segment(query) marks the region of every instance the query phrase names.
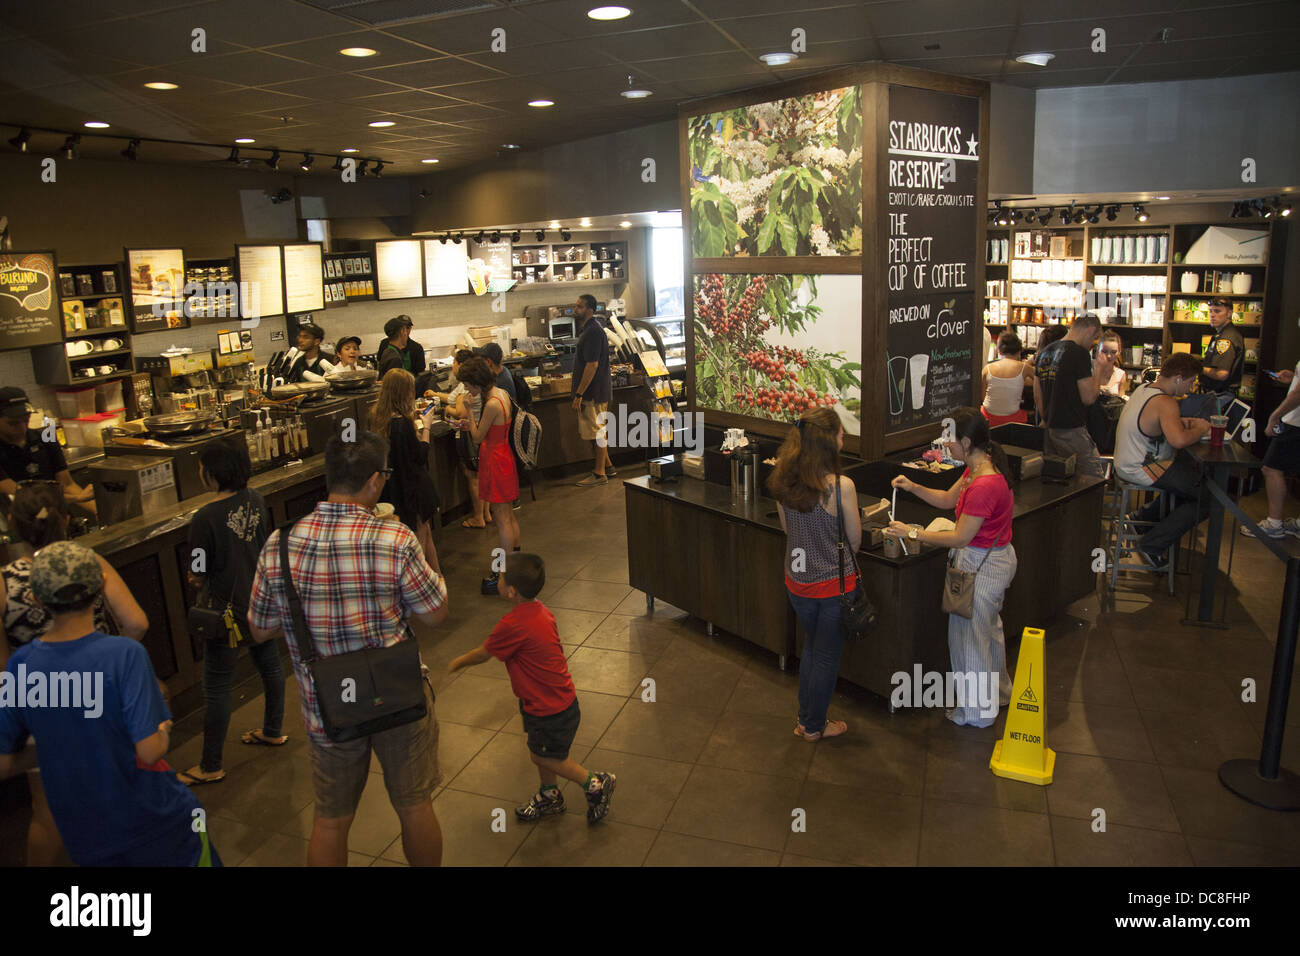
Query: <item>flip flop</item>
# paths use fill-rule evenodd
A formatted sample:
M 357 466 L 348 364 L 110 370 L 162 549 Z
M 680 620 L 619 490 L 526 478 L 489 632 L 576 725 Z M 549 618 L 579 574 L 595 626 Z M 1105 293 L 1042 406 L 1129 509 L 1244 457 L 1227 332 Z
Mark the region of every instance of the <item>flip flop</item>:
M 258 731 L 254 730 L 250 730 L 242 735 L 241 740 L 244 745 L 256 745 L 274 747 L 279 747 L 285 745 L 289 738 L 283 735 L 278 741 L 260 736 Z
M 469 519 L 466 519 L 461 522 L 461 527 L 468 529 L 482 529 L 486 527 L 486 524 L 474 524 L 469 521 Z
M 226 778 L 226 773 L 223 769 L 219 776 L 211 777 L 202 777 L 196 776 L 187 771 L 177 771 L 177 779 L 183 784 L 187 786 L 194 786 L 219 782 Z

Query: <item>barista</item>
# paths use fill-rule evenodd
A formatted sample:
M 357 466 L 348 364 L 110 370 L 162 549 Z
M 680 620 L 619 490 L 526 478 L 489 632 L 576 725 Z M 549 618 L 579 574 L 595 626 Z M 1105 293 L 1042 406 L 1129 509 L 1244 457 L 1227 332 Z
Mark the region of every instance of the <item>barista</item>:
M 296 383 L 305 381 L 316 382 L 325 382 L 324 375 L 333 369 L 333 365 L 325 359 L 320 350 L 320 345 L 325 335 L 324 330 L 311 322 L 299 326 L 297 334 L 297 346 L 301 354 L 295 360 L 287 377 L 288 383 Z
M 1232 313 L 1231 304 L 1227 299 L 1215 298 L 1209 302 L 1209 319 L 1214 332 L 1205 350 L 1202 360 L 1202 370 L 1199 380 L 1200 391 L 1204 393 L 1229 393 L 1235 396 L 1242 378 L 1245 351 L 1244 338 L 1232 324 Z
M 89 484 L 83 488 L 73 481 L 63 450 L 57 441 L 45 441 L 42 431 L 27 427 L 33 410 L 23 389 L 15 387 L 0 388 L 0 492 L 13 497 L 21 483 L 28 481 L 56 481 L 62 486 L 65 499 L 95 515 L 94 486 Z
M 413 323 L 409 315 L 400 315 L 386 322 L 384 329 L 386 339 L 380 344 L 376 357 L 381 376 L 390 367 L 400 367 L 409 372 L 418 379 L 425 370 L 426 364 L 423 346 L 410 339 L 410 333 Z
M 336 370 L 356 370 L 363 367 L 360 362 L 360 355 L 361 339 L 356 336 L 345 336 L 338 341 L 335 350 L 335 359 L 333 367 Z

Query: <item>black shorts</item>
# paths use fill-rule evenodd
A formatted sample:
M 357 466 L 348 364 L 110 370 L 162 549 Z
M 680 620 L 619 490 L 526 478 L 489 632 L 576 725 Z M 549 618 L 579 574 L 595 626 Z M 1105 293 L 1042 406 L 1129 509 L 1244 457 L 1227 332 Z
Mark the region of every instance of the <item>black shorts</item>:
M 1270 436 L 1270 443 L 1263 459 L 1263 465 L 1288 474 L 1300 474 L 1300 427 L 1290 425 L 1283 423 L 1283 431 L 1281 435 Z
M 538 756 L 561 761 L 567 758 L 579 725 L 581 716 L 577 698 L 565 711 L 542 717 L 531 715 L 524 711 L 521 703 L 520 708 L 529 751 Z

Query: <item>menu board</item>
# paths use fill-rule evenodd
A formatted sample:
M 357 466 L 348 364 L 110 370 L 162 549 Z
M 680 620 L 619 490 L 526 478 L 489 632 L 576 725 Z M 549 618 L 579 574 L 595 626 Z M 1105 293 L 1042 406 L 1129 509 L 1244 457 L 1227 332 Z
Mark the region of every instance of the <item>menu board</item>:
M 467 246 L 462 243 L 444 243 L 438 240 L 423 240 L 423 246 L 426 296 L 465 294 L 469 291 L 468 282 L 468 271 L 469 255 Z
M 975 276 L 980 210 L 978 206 L 980 102 L 977 98 L 900 86 L 890 86 L 888 135 L 880 147 L 888 232 L 885 244 L 884 269 L 888 284 L 887 353 L 883 356 L 888 416 L 886 434 L 943 421 L 954 409 L 970 403 L 976 365 Z
M 55 343 L 62 341 L 59 299 L 55 292 L 55 262 L 53 252 L 23 253 L 0 253 L 0 350 Z
M 284 314 L 284 280 L 280 245 L 236 245 L 236 252 L 240 289 L 240 315 L 246 319 L 258 319 L 262 317 Z
M 376 241 L 375 264 L 377 279 L 377 298 L 381 300 L 419 297 L 423 295 L 424 282 L 422 268 L 421 240 L 406 240 Z
M 468 265 L 471 290 L 477 295 L 508 291 L 516 284 L 512 274 L 510 241 L 506 240 L 498 242 L 472 242 L 471 258 Z
M 285 295 L 284 308 L 288 313 L 321 310 L 325 306 L 322 246 L 318 243 L 283 245 L 283 262 Z
M 183 308 L 185 272 L 183 249 L 125 249 L 131 305 L 132 329 L 136 332 L 140 332 L 187 327 L 189 323 Z

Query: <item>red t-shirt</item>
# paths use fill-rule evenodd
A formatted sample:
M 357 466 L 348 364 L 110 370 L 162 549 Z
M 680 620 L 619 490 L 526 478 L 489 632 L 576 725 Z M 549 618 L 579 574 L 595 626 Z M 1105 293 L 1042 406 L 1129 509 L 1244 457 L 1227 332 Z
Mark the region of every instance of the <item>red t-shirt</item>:
M 542 717 L 562 712 L 576 700 L 575 689 L 571 679 L 553 615 L 540 601 L 521 603 L 504 615 L 485 643 L 488 652 L 505 663 L 513 690 L 527 714 Z
M 1014 500 L 1012 492 L 1004 476 L 1000 474 L 977 477 L 970 481 L 960 494 L 956 509 L 958 520 L 964 514 L 985 518 L 970 546 L 980 548 L 1002 547 L 1011 541 Z

